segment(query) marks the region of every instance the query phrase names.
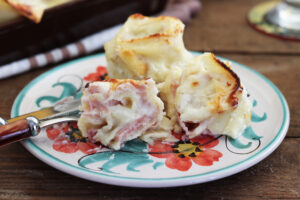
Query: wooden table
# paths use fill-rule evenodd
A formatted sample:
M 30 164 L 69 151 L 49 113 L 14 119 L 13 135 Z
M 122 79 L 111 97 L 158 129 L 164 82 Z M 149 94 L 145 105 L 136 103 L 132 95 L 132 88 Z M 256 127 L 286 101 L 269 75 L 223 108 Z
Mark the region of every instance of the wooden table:
M 202 0 L 204 9 L 186 28 L 184 39 L 188 49 L 198 51 L 212 51 L 221 56 L 232 59 L 248 66 L 260 72 L 276 84 L 285 96 L 289 104 L 291 115 L 291 120 L 288 134 L 278 149 L 267 158 L 253 167 L 238 174 L 223 179 L 208 183 L 184 187 L 160 189 L 138 189 L 113 186 L 86 181 L 63 173 L 45 164 L 33 156 L 18 143 L 0 148 L 0 199 L 107 199 L 221 199 L 300 199 L 300 91 L 299 86 L 300 82 L 300 42 L 292 42 L 284 41 L 265 36 L 251 29 L 246 22 L 246 15 L 250 8 L 261 1 L 257 0 L 226 0 Z M 45 68 L 29 72 L 15 77 L 0 81 L 0 92 L 1 96 L 0 107 L 0 117 L 9 118 L 13 101 L 22 88 L 32 79 L 50 68 Z

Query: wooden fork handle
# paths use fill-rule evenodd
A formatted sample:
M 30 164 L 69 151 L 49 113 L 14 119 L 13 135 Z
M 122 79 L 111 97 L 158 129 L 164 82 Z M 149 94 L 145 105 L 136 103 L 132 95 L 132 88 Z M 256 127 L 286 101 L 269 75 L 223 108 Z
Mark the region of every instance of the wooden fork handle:
M 39 126 L 39 122 L 37 118 L 33 117 L 28 117 L 25 119 L 21 119 L 17 121 L 0 126 L 0 146 L 7 144 L 25 139 L 38 134 L 40 130 Z

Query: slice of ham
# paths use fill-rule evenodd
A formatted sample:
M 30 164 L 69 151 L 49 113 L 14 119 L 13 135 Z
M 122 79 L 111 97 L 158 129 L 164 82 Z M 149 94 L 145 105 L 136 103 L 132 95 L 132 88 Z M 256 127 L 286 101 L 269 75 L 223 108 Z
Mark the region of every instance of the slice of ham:
M 140 81 L 127 79 L 123 80 L 111 79 L 106 81 L 90 83 L 88 87 L 83 91 L 82 104 L 83 113 L 80 118 L 78 124 L 84 136 L 88 137 L 89 141 L 94 142 L 99 142 L 106 146 L 115 149 L 120 149 L 122 145 L 127 141 L 139 137 L 149 129 L 154 128 L 159 124 L 162 119 L 163 111 L 163 103 L 157 96 L 158 91 L 153 80 L 149 79 Z

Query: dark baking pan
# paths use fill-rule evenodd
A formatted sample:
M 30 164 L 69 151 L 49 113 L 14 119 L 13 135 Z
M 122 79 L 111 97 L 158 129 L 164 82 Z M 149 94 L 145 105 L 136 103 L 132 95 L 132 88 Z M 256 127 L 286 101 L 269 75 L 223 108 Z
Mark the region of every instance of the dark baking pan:
M 78 40 L 83 37 L 111 26 L 124 22 L 130 14 L 137 13 L 141 13 L 145 15 L 151 15 L 159 12 L 164 8 L 166 1 L 164 0 L 74 0 L 72 2 L 46 10 L 41 22 L 37 24 L 25 18 L 20 18 L 14 21 L 8 23 L 0 27 L 0 66 L 4 64 L 50 50 Z

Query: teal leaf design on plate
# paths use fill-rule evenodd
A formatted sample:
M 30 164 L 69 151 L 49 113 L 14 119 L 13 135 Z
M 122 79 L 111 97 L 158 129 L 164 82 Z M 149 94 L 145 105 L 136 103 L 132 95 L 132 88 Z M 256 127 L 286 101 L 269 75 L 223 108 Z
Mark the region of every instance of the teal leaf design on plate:
M 248 144 L 244 144 L 237 138 L 234 139 L 229 137 L 229 139 L 228 137 L 229 141 L 231 144 L 232 145 L 236 148 L 241 149 L 245 149 L 251 147 L 252 143 L 253 142 L 248 142 Z
M 259 140 L 259 139 L 263 137 L 261 136 L 256 135 L 256 134 L 252 128 L 253 127 L 247 127 L 243 133 L 242 135 L 246 138 L 250 140 Z
M 63 87 L 63 90 L 60 96 L 59 97 L 53 96 L 47 95 L 49 96 L 43 96 L 39 97 L 36 101 L 36 105 L 39 107 L 41 107 L 40 103 L 43 101 L 47 101 L 51 103 L 52 104 L 56 103 L 56 102 L 61 100 L 67 97 L 72 96 L 75 98 L 80 98 L 81 94 L 81 93 L 78 92 L 76 87 L 72 84 L 67 82 L 59 82 L 52 85 L 53 88 L 59 86 Z
M 262 117 L 261 115 L 261 117 L 256 114 L 253 112 L 252 111 L 251 120 L 251 121 L 255 122 L 259 122 L 263 121 L 267 119 L 267 115 L 265 112 Z
M 155 170 L 160 167 L 164 165 L 164 163 L 162 162 L 157 162 L 152 165 L 154 166 L 152 166 L 154 170 Z
M 135 172 L 139 172 L 138 167 L 151 163 L 153 163 L 153 160 L 149 158 L 148 153 L 148 148 L 146 143 L 140 140 L 136 139 L 126 143 L 124 147 L 119 151 L 114 151 L 100 152 L 93 154 L 87 155 L 79 159 L 78 163 L 80 167 L 88 168 L 88 165 L 98 163 L 96 162 L 107 161 L 98 169 L 100 169 L 105 172 L 112 173 L 116 173 L 112 171 L 113 168 L 122 165 L 127 165 L 126 170 L 129 171 Z
M 264 112 L 263 116 L 259 116 L 255 113 L 252 111 L 251 116 L 251 121 L 255 122 L 259 122 L 263 121 L 267 119 L 267 114 Z M 253 102 L 253 107 L 256 107 L 257 106 L 257 102 L 255 99 Z
M 256 151 L 260 145 L 260 139 L 263 137 L 256 134 L 251 126 L 250 126 L 248 127 L 247 127 L 239 138 L 235 138 L 235 139 L 228 137 L 226 137 L 226 141 L 228 140 L 230 144 L 234 147 L 238 149 L 246 149 L 251 147 L 253 143 L 253 141 L 258 141 L 258 145 L 255 149 Z M 254 122 L 261 122 L 266 120 L 267 118 L 267 114 L 264 112 L 263 116 L 259 116 L 255 113 L 252 110 L 251 117 L 251 121 Z M 227 149 L 234 153 L 240 154 L 244 154 L 251 153 L 255 150 L 249 151 L 251 152 L 243 153 L 235 152 L 229 149 L 228 148 L 227 143 L 226 145 Z M 241 141 L 241 137 L 251 140 L 246 144 L 242 142 Z M 253 107 L 255 107 L 257 106 L 257 102 L 255 99 L 253 102 Z

